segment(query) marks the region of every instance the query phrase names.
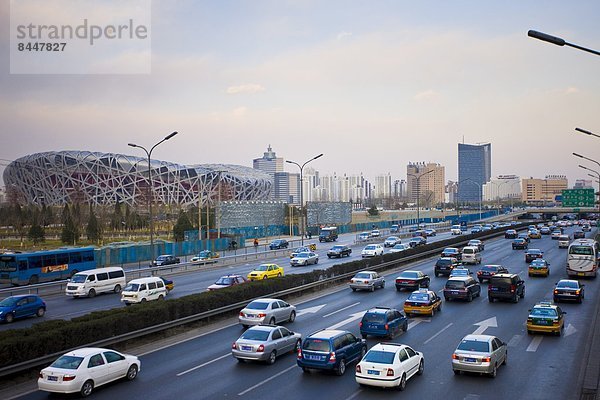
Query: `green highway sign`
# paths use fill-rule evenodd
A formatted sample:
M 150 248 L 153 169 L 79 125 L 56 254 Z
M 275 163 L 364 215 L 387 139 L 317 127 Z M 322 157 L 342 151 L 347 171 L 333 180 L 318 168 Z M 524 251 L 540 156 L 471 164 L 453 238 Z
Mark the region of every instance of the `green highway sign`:
M 595 194 L 594 189 L 569 189 L 562 191 L 562 203 L 563 207 L 595 207 Z

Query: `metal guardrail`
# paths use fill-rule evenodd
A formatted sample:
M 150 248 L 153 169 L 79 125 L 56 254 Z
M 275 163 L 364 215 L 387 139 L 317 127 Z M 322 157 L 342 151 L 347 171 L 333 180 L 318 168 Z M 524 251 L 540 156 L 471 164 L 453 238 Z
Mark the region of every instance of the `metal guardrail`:
M 149 334 L 155 333 L 215 316 L 238 310 L 243 307 L 254 298 L 201 313 L 170 321 L 124 334 L 105 339 L 74 348 L 55 353 L 9 366 L 0 368 L 0 377 L 6 376 L 45 365 L 67 352 L 82 347 L 101 347 L 145 336 Z M 320 286 L 328 286 L 347 279 L 355 275 L 356 271 L 352 271 L 344 274 L 339 275 L 267 295 L 270 297 L 282 297 L 317 288 Z M 376 271 L 389 269 L 388 267 L 403 263 L 425 258 L 435 254 L 439 254 L 439 249 L 447 246 L 445 245 L 439 245 L 427 251 L 385 262 L 368 268 Z M 483 240 L 503 235 L 505 231 L 500 231 L 478 237 Z M 469 241 L 465 240 L 454 243 L 457 245 L 464 244 Z

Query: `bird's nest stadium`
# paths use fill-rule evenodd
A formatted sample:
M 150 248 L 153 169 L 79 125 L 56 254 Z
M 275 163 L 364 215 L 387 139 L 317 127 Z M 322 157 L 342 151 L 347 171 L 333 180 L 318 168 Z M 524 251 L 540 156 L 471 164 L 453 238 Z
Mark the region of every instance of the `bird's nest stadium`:
M 184 205 L 212 205 L 219 201 L 235 201 L 268 200 L 272 189 L 272 182 L 269 175 L 261 171 L 248 167 L 226 164 L 183 165 L 165 161 L 151 160 L 149 177 L 148 159 L 120 154 L 83 151 L 54 151 L 33 154 L 22 157 L 12 162 L 6 167 L 3 176 L 7 192 L 17 196 L 22 202 L 35 204 L 60 205 L 77 201 L 97 205 L 108 205 L 117 203 L 125 203 L 132 206 L 146 204 L 150 199 L 159 204 Z

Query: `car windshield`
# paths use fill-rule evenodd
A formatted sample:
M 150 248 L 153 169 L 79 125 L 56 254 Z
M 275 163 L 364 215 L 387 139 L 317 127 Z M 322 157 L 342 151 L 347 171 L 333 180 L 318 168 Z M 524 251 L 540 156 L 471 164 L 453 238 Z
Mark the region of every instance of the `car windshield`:
M 466 286 L 465 285 L 463 281 L 458 281 L 448 280 L 446 283 L 446 288 L 449 289 L 462 289 Z
M 474 340 L 463 340 L 458 346 L 457 350 L 469 351 L 480 352 L 489 352 L 489 343 L 487 342 L 478 341 Z
M 450 265 L 452 264 L 452 260 L 444 259 L 439 259 L 438 261 L 437 259 L 436 265 L 441 266 Z
M 378 313 L 366 313 L 363 318 L 363 322 L 378 323 L 384 323 L 385 321 L 384 314 Z
M 407 300 L 419 302 L 427 302 L 429 301 L 429 297 L 427 293 L 412 293 L 408 298 Z
M 539 250 L 535 249 L 531 249 L 527 252 L 527 254 L 538 255 L 543 253 Z
M 265 310 L 268 308 L 269 304 L 268 302 L 260 301 L 252 301 L 252 302 L 248 304 L 246 308 L 250 309 L 259 310 Z
M 557 311 L 556 310 L 552 308 L 547 308 L 537 307 L 532 310 L 530 315 L 533 316 L 554 317 L 558 316 L 557 315 Z
M 569 249 L 569 254 L 580 255 L 593 255 L 593 250 L 591 246 L 574 246 L 572 245 Z
M 268 270 L 268 266 L 266 265 L 261 265 L 257 267 L 253 270 L 258 271 L 266 271 Z
M 309 249 L 305 247 L 301 247 L 294 250 L 294 253 L 299 253 L 308 251 Z
M 335 251 L 339 251 L 343 250 L 343 246 L 333 246 L 331 250 Z
M 559 281 L 558 285 L 557 283 L 557 288 L 569 288 L 576 289 L 580 286 L 578 286 L 578 282 L 572 281 L 574 282 L 566 281 Z
M 136 283 L 131 283 L 133 284 L 128 284 L 123 290 L 127 292 L 136 292 L 140 289 L 139 288 L 140 285 Z
M 330 346 L 329 348 L 329 343 L 327 340 L 317 339 L 309 339 L 305 340 L 302 347 L 304 350 L 308 350 L 325 352 L 329 352 Z
M 204 258 L 209 257 L 210 253 L 209 251 L 204 251 L 200 252 L 197 256 L 200 258 Z
M 394 241 L 398 240 L 398 238 L 394 236 L 390 237 L 388 237 L 387 240 L 390 241 Z
M 480 244 L 480 241 L 478 240 L 472 240 L 468 242 L 468 245 L 472 245 L 476 246 Z
M 447 248 L 442 251 L 445 253 L 449 253 L 447 254 L 456 253 L 459 251 L 457 249 L 453 248 Z
M 51 367 L 65 369 L 70 369 L 74 370 L 78 369 L 84 358 L 82 357 L 63 355 L 53 362 L 50 366 Z
M 474 249 L 468 248 L 464 248 L 463 250 L 463 254 L 474 254 Z
M 163 261 L 167 259 L 169 257 L 165 256 L 160 256 L 155 260 L 159 261 Z
M 215 283 L 215 284 L 220 285 L 231 285 L 233 282 L 233 278 L 227 277 L 220 277 Z
M 15 305 L 18 299 L 13 297 L 9 297 L 7 298 L 6 298 L 1 301 L 0 302 L 0 307 L 10 307 Z
M 372 276 L 368 273 L 357 273 L 355 276 L 355 278 L 366 279 L 370 279 L 371 277 Z
M 302 258 L 309 258 L 310 256 L 310 254 L 306 252 L 302 252 L 304 253 L 300 253 L 295 257 Z
M 244 332 L 240 338 L 240 339 L 251 340 L 260 341 L 264 341 L 268 339 L 269 335 L 269 331 L 256 329 L 250 329 L 245 332 Z
M 405 247 L 406 246 L 402 244 L 398 244 L 393 247 L 395 249 L 404 249 Z
M 498 270 L 500 268 L 493 266 L 485 266 L 480 269 L 483 271 L 490 272 L 494 272 Z
M 466 269 L 462 269 L 456 268 L 452 270 L 452 275 L 455 276 L 467 276 L 469 275 L 469 271 Z
M 365 356 L 362 361 L 377 363 L 384 364 L 392 364 L 395 356 L 395 352 L 391 352 L 376 350 L 370 350 Z
M 376 246 L 374 245 L 368 245 L 370 246 L 366 246 L 365 249 L 366 250 L 375 250 L 376 248 Z
M 87 275 L 81 274 L 76 274 L 71 278 L 71 282 L 74 283 L 83 283 L 86 281 L 87 277 Z
M 419 274 L 416 272 L 408 271 L 404 271 L 406 272 L 402 272 L 399 277 L 403 278 L 407 278 L 414 279 L 419 277 Z
M 539 266 L 544 267 L 546 265 L 545 261 L 538 259 L 539 260 L 534 260 L 531 264 L 531 266 Z

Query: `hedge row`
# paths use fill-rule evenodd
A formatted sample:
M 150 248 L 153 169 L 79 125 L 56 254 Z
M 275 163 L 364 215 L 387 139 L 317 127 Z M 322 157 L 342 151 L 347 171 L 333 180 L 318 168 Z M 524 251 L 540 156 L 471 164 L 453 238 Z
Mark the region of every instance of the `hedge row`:
M 34 324 L 31 328 L 0 331 L 0 367 L 11 365 L 68 349 L 80 347 L 86 344 L 144 328 L 259 297 L 267 296 L 273 293 L 348 273 L 371 268 L 382 263 L 399 259 L 438 247 L 448 246 L 483 235 L 481 233 L 471 235 L 462 235 L 408 250 L 400 254 L 388 254 L 370 259 L 360 259 L 335 265 L 325 270 L 316 270 L 300 274 L 291 274 L 280 278 L 260 281 L 216 291 L 205 292 L 159 302 L 154 302 L 127 307 L 95 312 L 68 320 L 52 320 Z M 398 266 L 402 261 L 398 263 L 390 265 L 390 269 Z

